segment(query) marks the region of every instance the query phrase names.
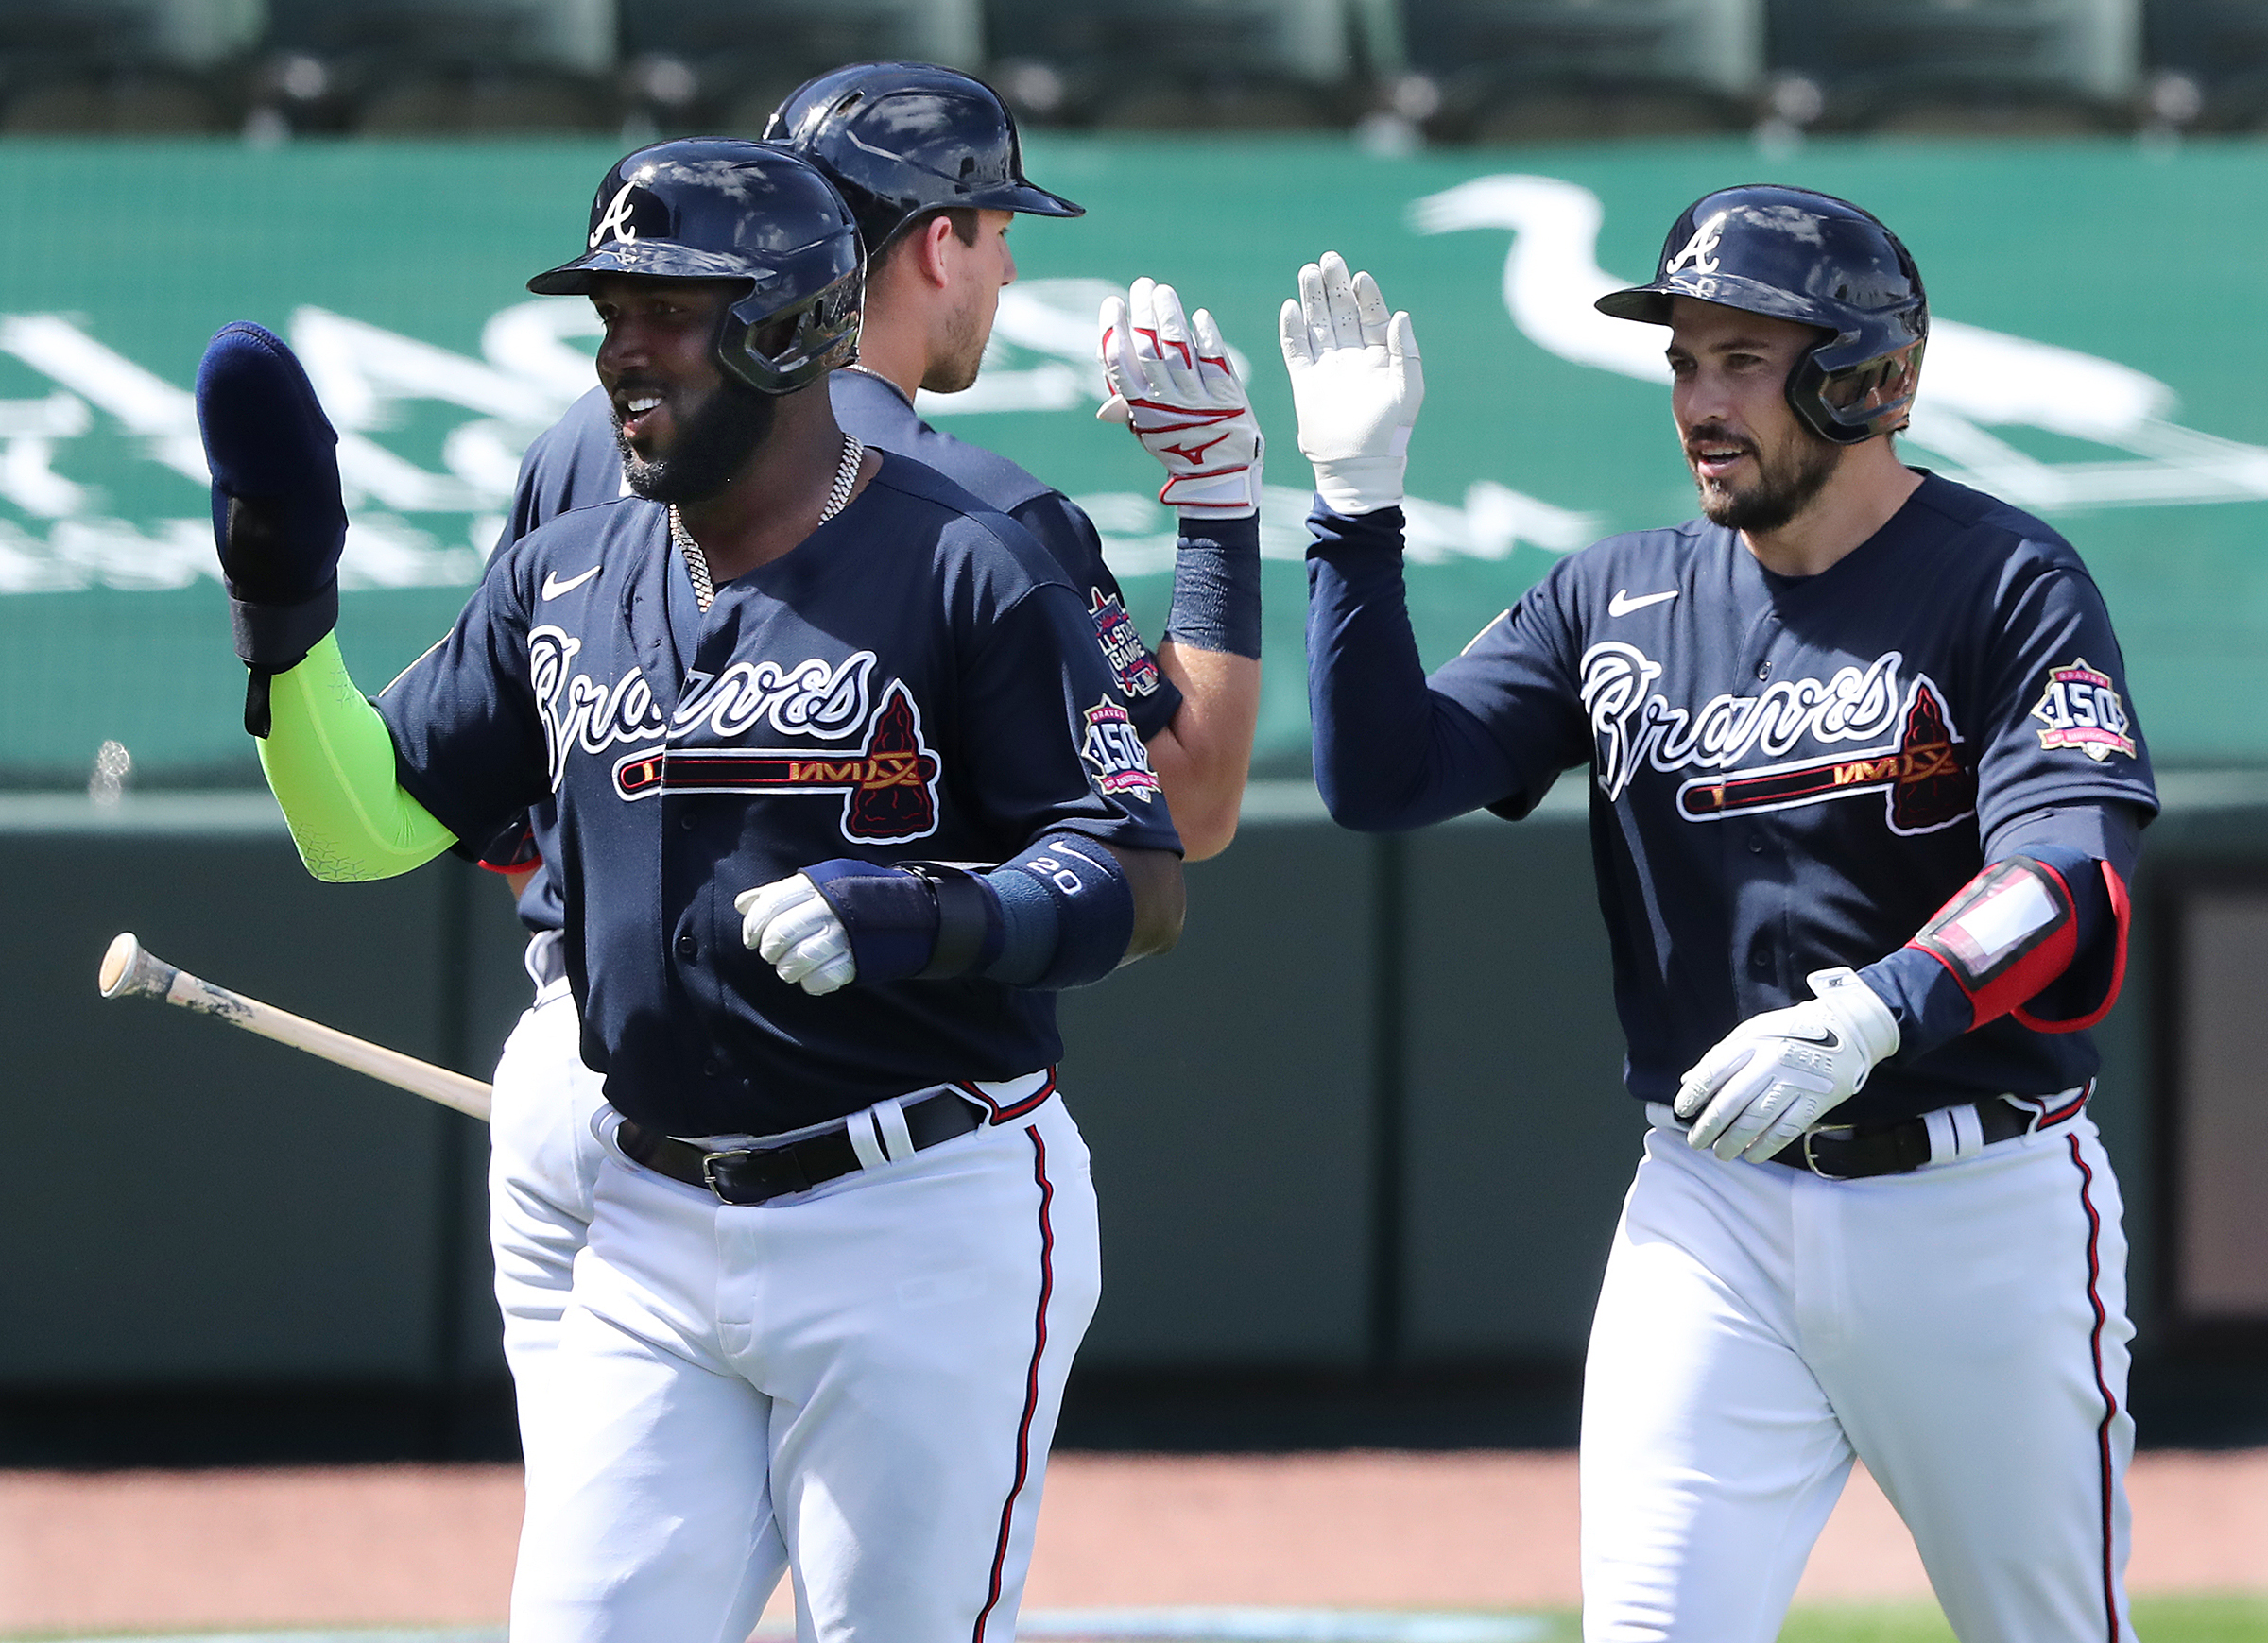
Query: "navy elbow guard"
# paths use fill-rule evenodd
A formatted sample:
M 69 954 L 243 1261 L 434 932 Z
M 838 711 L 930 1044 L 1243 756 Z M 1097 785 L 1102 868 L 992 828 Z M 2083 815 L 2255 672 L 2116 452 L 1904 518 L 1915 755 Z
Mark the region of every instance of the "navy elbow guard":
M 1131 942 L 1135 916 L 1131 887 L 1114 856 L 1098 843 L 1073 835 L 1056 835 L 1040 842 L 1007 863 L 982 872 L 943 864 L 915 863 L 888 865 L 841 858 L 803 869 L 845 925 L 860 983 L 976 977 L 1040 990 L 1056 990 L 1097 982 L 1116 968 Z
M 1089 984 L 1108 975 L 1124 959 L 1133 937 L 1135 911 L 1131 886 L 1112 852 L 1094 841 L 1074 835 L 1057 835 L 1042 840 L 984 876 L 983 882 L 1000 907 L 1004 926 L 1001 949 L 977 973 L 1011 984 L 1051 991 Z

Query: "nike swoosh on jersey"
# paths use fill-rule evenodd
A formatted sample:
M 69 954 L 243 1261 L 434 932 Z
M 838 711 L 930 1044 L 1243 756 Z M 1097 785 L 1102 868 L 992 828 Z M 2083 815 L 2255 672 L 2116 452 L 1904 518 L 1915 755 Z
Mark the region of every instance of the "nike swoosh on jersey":
M 555 573 L 547 573 L 541 590 L 541 600 L 547 601 L 556 598 L 582 585 L 599 573 L 601 566 L 594 566 L 585 572 L 566 581 L 558 580 Z
M 1628 596 L 1626 590 L 1618 590 L 1609 602 L 1607 610 L 1610 617 L 1621 617 L 1653 605 L 1675 599 L 1680 590 L 1675 590 L 1636 597 Z

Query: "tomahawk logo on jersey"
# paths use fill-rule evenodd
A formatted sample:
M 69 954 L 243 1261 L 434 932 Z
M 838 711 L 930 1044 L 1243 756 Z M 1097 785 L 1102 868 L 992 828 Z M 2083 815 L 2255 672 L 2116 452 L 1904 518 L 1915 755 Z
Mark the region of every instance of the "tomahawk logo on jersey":
M 2072 549 L 2036 519 L 1933 476 L 1878 536 L 1817 576 L 1783 579 L 1763 569 L 1731 531 L 1700 522 L 1608 539 L 1564 560 L 1432 680 L 1486 724 L 1518 730 L 1500 738 L 1523 780 L 1496 809 L 1523 815 L 1561 769 L 1588 763 L 1619 863 L 1600 878 L 1609 929 L 1625 950 L 1636 928 L 1660 931 L 1657 952 L 1623 952 L 1632 1091 L 1666 1102 L 1679 1077 L 1734 1021 L 1803 1001 L 1812 969 L 1867 964 L 1900 946 L 1984 866 L 1983 839 L 2006 819 L 2061 802 L 2121 801 L 2155 810 L 2146 754 L 2124 706 L 2118 648 L 2099 594 Z M 2096 1070 L 2084 1033 L 2054 1038 L 1998 1020 L 1926 1054 L 1891 1061 L 1840 1111 L 1864 1123 L 1944 1104 L 1950 1092 L 2070 1088 Z M 1675 962 L 1687 952 L 1743 955 L 1734 973 Z M 1868 881 L 1856 883 L 1838 864 L 1864 864 Z
M 1052 830 L 1141 849 L 1178 847 L 1155 781 L 1095 642 L 1085 598 L 1021 528 L 920 464 L 892 457 L 851 505 L 793 551 L 719 589 L 711 612 L 699 613 L 660 505 L 633 498 L 567 513 L 516 543 L 484 581 L 448 641 L 408 670 L 379 700 L 398 740 L 403 783 L 461 837 L 486 837 L 513 812 L 551 796 L 562 848 L 550 858 L 568 909 L 566 952 L 594 1066 L 610 1059 L 608 1099 L 630 1118 L 668 1135 L 773 1134 L 840 1116 L 889 1094 L 959 1078 L 1011 1078 L 1058 1058 L 1051 996 L 978 980 L 862 984 L 816 999 L 782 982 L 742 944 L 733 896 L 830 859 L 1002 861 Z

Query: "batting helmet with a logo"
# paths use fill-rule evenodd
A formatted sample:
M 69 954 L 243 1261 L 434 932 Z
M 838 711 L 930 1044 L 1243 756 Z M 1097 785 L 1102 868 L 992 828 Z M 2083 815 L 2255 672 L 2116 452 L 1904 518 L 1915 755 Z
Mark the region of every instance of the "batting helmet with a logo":
M 541 295 L 586 295 L 603 275 L 744 282 L 749 289 L 724 313 L 715 356 L 724 371 L 760 392 L 777 395 L 801 388 L 854 359 L 861 314 L 863 264 L 855 220 L 831 181 L 807 161 L 774 145 L 707 136 L 668 142 L 635 151 L 611 167 L 593 197 L 586 253 L 529 280 L 526 288 Z
M 1909 419 L 1928 329 L 1927 299 L 1915 262 L 1894 233 L 1870 214 L 1840 198 L 1792 187 L 1754 183 L 1713 192 L 1690 206 L 1672 226 L 1653 282 L 1606 294 L 1594 304 L 1609 317 L 1669 324 L 1673 299 L 1684 297 L 1812 326 L 1829 334 L 1797 363 L 1785 385 L 1788 402 L 1804 422 L 1826 440 L 1848 445 L 1903 428 Z
M 998 94 L 979 80 L 946 67 L 916 62 L 876 62 L 843 67 L 807 82 L 783 100 L 768 121 L 764 137 L 792 148 L 824 169 L 854 209 L 870 257 L 915 216 L 944 208 L 989 209 L 1055 216 L 1081 216 L 1084 208 L 1029 182 L 1022 174 L 1020 142 L 1012 115 Z

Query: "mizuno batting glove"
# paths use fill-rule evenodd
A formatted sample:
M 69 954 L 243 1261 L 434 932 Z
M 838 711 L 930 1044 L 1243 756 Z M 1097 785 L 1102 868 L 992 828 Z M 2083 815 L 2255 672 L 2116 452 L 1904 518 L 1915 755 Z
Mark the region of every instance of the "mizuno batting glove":
M 781 980 L 817 997 L 833 991 L 857 979 L 849 933 L 837 914 L 808 877 L 799 873 L 737 895 L 733 905 L 744 916 L 744 945 L 773 966 Z
M 1710 1148 L 1720 1159 L 1767 1160 L 1864 1086 L 1874 1066 L 1899 1049 L 1900 1032 L 1887 1006 L 1851 969 L 1846 967 L 1816 971 L 1807 979 L 1815 1000 L 1754 1017 L 1734 1029 L 1685 1073 L 1673 1108 L 1679 1119 L 1693 1120 L 1687 1142 L 1695 1149 Z
M 1290 375 L 1298 424 L 1298 446 L 1314 466 L 1317 493 L 1328 507 L 1342 515 L 1359 515 L 1397 505 L 1402 501 L 1408 442 L 1425 393 L 1420 357 L 1407 313 L 1389 313 L 1376 283 L 1367 272 L 1349 275 L 1346 262 L 1334 251 L 1299 271 L 1299 300 L 1285 301 L 1280 315 L 1280 340 Z
M 1214 319 L 1203 307 L 1186 319 L 1175 288 L 1143 278 L 1135 280 L 1125 300 L 1113 295 L 1101 306 L 1099 352 L 1111 396 L 1097 413 L 1098 419 L 1125 424 L 1168 473 L 1159 500 L 1185 513 L 1214 519 L 1251 518 L 1258 510 L 1264 442 Z

